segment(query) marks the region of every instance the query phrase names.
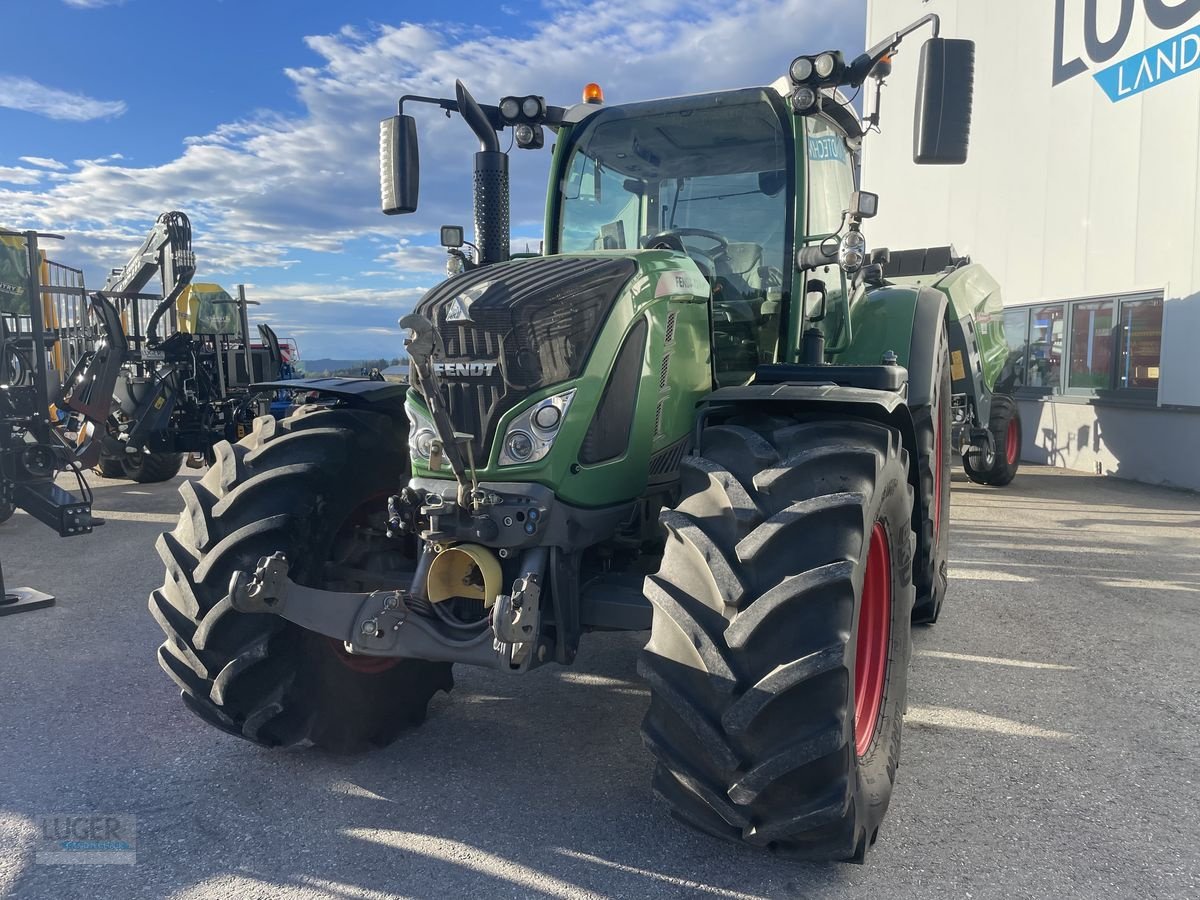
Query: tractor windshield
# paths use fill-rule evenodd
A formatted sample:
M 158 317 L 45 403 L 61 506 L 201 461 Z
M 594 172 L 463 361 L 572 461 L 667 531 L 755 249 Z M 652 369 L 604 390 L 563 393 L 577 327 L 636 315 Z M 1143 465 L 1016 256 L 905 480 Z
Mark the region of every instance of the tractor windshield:
M 791 138 L 777 100 L 764 90 L 754 89 L 607 108 L 594 114 L 575 130 L 560 187 L 558 252 L 661 248 L 687 253 L 711 281 L 718 376 L 733 383 L 747 379 L 759 362 L 772 361 L 787 267 L 790 216 Z
M 781 272 L 785 265 L 788 213 L 789 140 L 778 111 L 764 90 L 751 90 L 610 108 L 594 114 L 576 131 L 562 184 L 559 242 L 561 252 L 650 247 L 659 235 L 667 245 L 679 244 L 712 274 L 759 280 L 761 268 Z

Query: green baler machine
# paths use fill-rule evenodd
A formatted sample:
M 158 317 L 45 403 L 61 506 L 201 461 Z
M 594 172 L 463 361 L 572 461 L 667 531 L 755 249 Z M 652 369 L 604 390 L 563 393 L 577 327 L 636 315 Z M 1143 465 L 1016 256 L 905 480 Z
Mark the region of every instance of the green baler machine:
M 950 328 L 950 354 L 953 400 L 953 442 L 955 451 L 961 454 L 966 474 L 976 483 L 999 486 L 1011 483 L 1019 467 L 1022 443 L 1022 427 L 1015 398 L 1003 388 L 1010 353 L 1004 330 L 1004 317 L 1001 287 L 982 265 L 955 254 L 952 247 L 938 247 L 891 253 L 883 271 L 890 284 L 935 289 L 947 297 Z

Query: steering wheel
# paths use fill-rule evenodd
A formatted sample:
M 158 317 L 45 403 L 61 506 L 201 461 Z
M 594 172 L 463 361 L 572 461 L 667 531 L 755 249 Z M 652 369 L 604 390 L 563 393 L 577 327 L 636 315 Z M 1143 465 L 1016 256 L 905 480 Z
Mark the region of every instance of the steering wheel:
M 690 227 L 681 227 L 665 230 L 642 239 L 640 243 L 644 249 L 668 249 L 683 253 L 695 259 L 697 254 L 705 259 L 696 260 L 701 266 L 703 273 L 710 279 L 714 276 L 717 268 L 716 259 L 727 254 L 729 243 L 725 237 L 718 233 L 707 229 Z M 717 246 L 708 251 L 689 249 L 683 241 L 683 237 L 700 237 L 711 241 Z

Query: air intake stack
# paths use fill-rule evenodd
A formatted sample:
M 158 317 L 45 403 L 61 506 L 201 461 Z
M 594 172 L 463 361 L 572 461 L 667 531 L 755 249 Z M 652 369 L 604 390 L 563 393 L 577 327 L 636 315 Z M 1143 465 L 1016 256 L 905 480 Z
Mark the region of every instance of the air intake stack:
M 481 148 L 475 155 L 474 190 L 474 211 L 476 238 L 482 265 L 507 261 L 509 257 L 510 229 L 510 204 L 508 156 L 500 150 L 496 131 L 481 108 L 461 81 L 456 81 L 456 93 L 459 112 L 480 140 Z

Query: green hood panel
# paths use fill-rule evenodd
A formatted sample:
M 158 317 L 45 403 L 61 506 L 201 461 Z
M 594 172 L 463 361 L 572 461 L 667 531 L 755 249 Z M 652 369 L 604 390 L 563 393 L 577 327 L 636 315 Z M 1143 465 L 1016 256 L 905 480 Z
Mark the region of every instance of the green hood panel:
M 539 386 L 498 416 L 490 437 L 475 455 L 480 481 L 537 482 L 555 490 L 563 501 L 582 506 L 606 506 L 642 495 L 657 462 L 690 434 L 696 405 L 711 389 L 707 304 L 709 285 L 690 258 L 667 251 L 612 251 L 557 257 L 523 259 L 487 268 L 488 280 L 496 289 L 505 290 L 505 282 L 537 277 L 537 267 L 562 266 L 563 261 L 629 260 L 634 266 L 597 330 L 578 376 Z M 568 411 L 557 430 L 552 449 L 542 460 L 526 464 L 499 466 L 500 452 L 508 426 L 538 402 L 569 390 L 576 391 Z M 588 465 L 580 462 L 581 449 L 610 381 L 636 385 L 632 397 L 622 398 L 620 421 L 599 421 L 598 427 L 628 432 L 623 451 L 612 458 Z M 570 317 L 574 297 L 560 285 L 547 311 L 556 316 Z M 626 340 L 642 321 L 646 322 L 644 350 L 639 355 L 620 354 Z M 617 381 L 613 368 L 620 357 L 638 370 Z M 419 458 L 413 468 L 414 476 L 448 477 L 448 471 L 432 474 Z M 419 415 L 427 415 L 423 401 L 414 390 L 406 402 Z

